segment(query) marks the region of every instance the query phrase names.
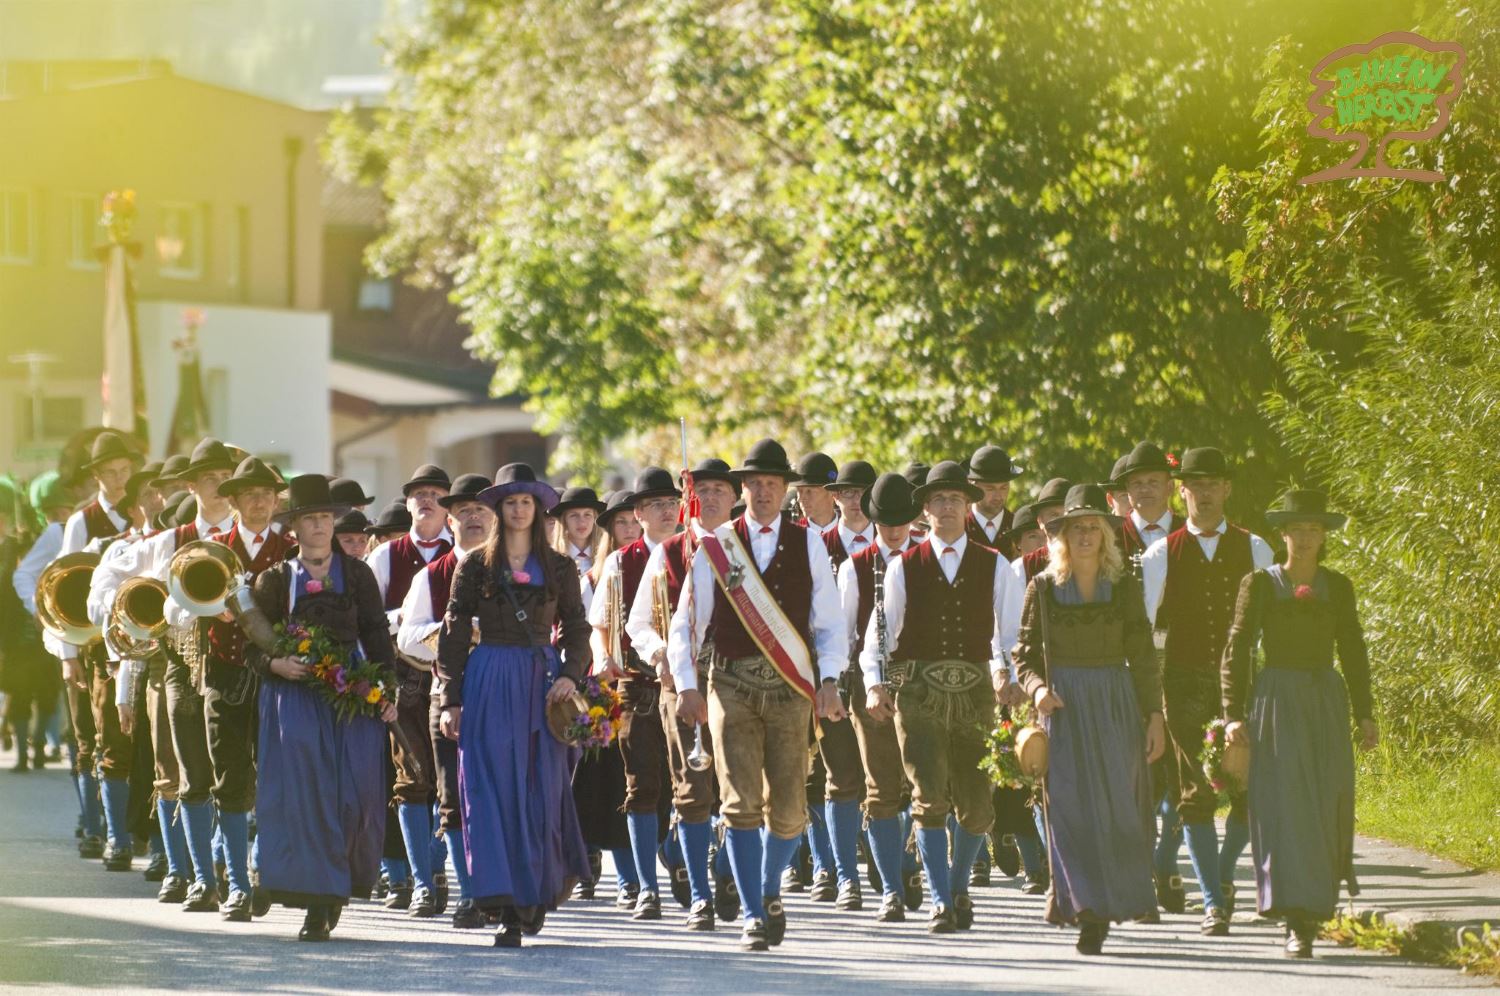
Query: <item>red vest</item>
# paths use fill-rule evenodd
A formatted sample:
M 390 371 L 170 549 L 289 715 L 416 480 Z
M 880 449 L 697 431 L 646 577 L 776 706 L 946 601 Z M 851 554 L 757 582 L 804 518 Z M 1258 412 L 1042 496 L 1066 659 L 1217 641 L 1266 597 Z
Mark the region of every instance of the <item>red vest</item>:
M 285 560 L 293 544 L 284 535 L 268 528 L 267 536 L 255 558 L 251 559 L 237 523 L 224 538 L 224 542 L 235 552 L 242 570 L 248 571 L 252 579 L 260 573 L 276 566 Z M 243 667 L 244 631 L 237 622 L 225 622 L 215 617 L 207 620 L 208 634 L 208 658 Z
M 810 623 L 812 596 L 812 573 L 807 551 L 807 528 L 796 524 L 782 515 L 776 552 L 764 571 L 760 573 L 769 591 L 811 653 Z M 761 655 L 761 651 L 745 629 L 734 609 L 716 583 L 710 629 L 716 653 L 731 659 Z M 732 526 L 750 558 L 744 567 L 748 570 L 757 570 L 746 516 L 741 516 Z
M 618 566 L 621 578 L 622 620 L 627 617 L 632 606 L 650 556 L 650 551 L 643 536 L 630 544 L 620 549 Z M 620 635 L 621 653 L 628 658 L 633 648 L 628 634 L 622 625 Z
M 1026 554 L 1022 559 L 1024 573 L 1024 579 L 1028 582 L 1047 568 L 1050 562 L 1050 552 L 1049 547 L 1044 545 Z
M 435 621 L 441 621 L 445 616 L 451 592 L 452 583 L 459 561 L 455 550 L 450 550 L 432 561 L 427 568 L 427 574 L 432 615 Z M 482 551 L 473 551 L 470 555 L 482 555 Z
M 1240 582 L 1254 567 L 1249 531 L 1229 524 L 1219 540 L 1212 563 L 1206 559 L 1197 537 L 1182 526 L 1167 537 L 1168 566 L 1164 592 L 1156 619 L 1157 628 L 1166 628 L 1165 671 L 1188 670 L 1218 677 L 1222 655 L 1233 620 Z
M 668 538 L 663 544 L 663 567 L 666 573 L 669 602 L 671 611 L 675 612 L 688 576 L 695 547 L 688 545 L 689 533 L 685 531 Z
M 878 543 L 872 543 L 865 549 L 851 557 L 849 563 L 856 574 L 858 593 L 856 630 L 853 644 L 850 649 L 851 660 L 855 659 L 863 649 L 863 642 L 874 607 L 874 571 L 875 557 L 880 556 Z M 909 537 L 906 549 L 913 549 L 915 545 Z
M 931 538 L 902 554 L 906 599 L 905 620 L 891 657 L 895 660 L 959 660 L 986 664 L 990 659 L 994 620 L 994 579 L 998 552 L 971 539 L 966 548 L 953 584 L 949 583 L 940 566 L 939 540 Z
M 836 525 L 821 535 L 829 555 L 831 564 L 835 571 L 851 556 L 844 546 L 840 529 Z
M 100 502 L 97 497 L 86 504 L 82 510 L 83 518 L 88 541 L 117 535 L 120 531 Z
M 186 525 L 176 527 L 174 539 L 175 549 L 180 550 L 188 543 L 198 540 L 199 536 L 196 520 Z
M 384 608 L 388 611 L 401 608 L 412 581 L 421 570 L 428 566 L 428 562 L 408 532 L 388 543 L 388 582 L 384 599 Z M 451 544 L 445 539 L 440 542 L 438 557 L 451 551 Z

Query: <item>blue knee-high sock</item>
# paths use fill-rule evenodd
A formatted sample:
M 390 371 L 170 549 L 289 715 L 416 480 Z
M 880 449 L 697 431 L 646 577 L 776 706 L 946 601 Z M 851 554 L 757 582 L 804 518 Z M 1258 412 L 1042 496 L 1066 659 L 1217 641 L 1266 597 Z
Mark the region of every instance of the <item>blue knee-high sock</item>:
M 444 833 L 449 851 L 453 859 L 454 874 L 458 888 L 459 901 L 471 899 L 471 879 L 468 867 L 467 854 L 462 832 L 461 830 L 449 830 Z
M 216 865 L 222 864 L 227 868 L 227 857 L 222 826 L 216 821 L 212 839 L 213 857 Z
M 699 823 L 679 822 L 677 834 L 685 861 L 693 903 L 711 902 L 713 898 L 712 885 L 708 870 L 708 857 L 711 835 L 710 823 L 706 820 Z
M 381 868 L 386 877 L 389 884 L 392 888 L 404 888 L 410 884 L 410 866 L 404 858 L 383 858 L 381 860 Z
M 1161 818 L 1161 830 L 1153 852 L 1153 866 L 1157 876 L 1170 877 L 1178 874 L 1178 857 L 1183 841 L 1182 824 L 1174 804 L 1164 797 L 1157 808 Z
M 833 847 L 823 809 L 819 807 L 809 806 L 809 819 L 806 835 L 810 850 L 815 873 L 826 872 L 831 874 L 835 872 L 835 860 Z
M 946 827 L 919 827 L 916 831 L 917 843 L 929 888 L 935 904 L 951 908 L 953 900 L 948 852 L 948 832 Z
M 104 778 L 101 782 L 101 792 L 109 841 L 118 849 L 131 847 L 132 840 L 128 825 L 127 813 L 129 797 L 129 784 L 127 779 Z
M 251 887 L 249 876 L 249 854 L 250 846 L 248 813 L 242 812 L 236 813 L 220 812 L 220 829 L 224 845 L 226 873 L 231 893 L 238 891 L 248 895 Z
M 858 842 L 863 817 L 857 800 L 838 802 L 830 800 L 825 805 L 826 817 L 830 832 L 834 862 L 839 882 L 858 882 L 859 877 L 858 862 Z
M 659 819 L 656 811 L 642 813 L 632 812 L 626 814 L 636 872 L 642 892 L 658 893 L 657 850 Z
M 401 803 L 398 807 L 398 816 L 405 848 L 415 887 L 431 890 L 433 886 L 433 868 L 431 860 L 431 848 L 432 828 L 430 807 L 425 804 Z
M 1204 898 L 1205 908 L 1224 909 L 1224 902 L 1218 864 L 1219 853 L 1216 827 L 1213 822 L 1185 824 L 1186 841 L 1190 859 Z
M 622 884 L 636 886 L 640 886 L 640 879 L 637 872 L 634 854 L 630 848 L 614 848 L 610 851 L 616 871 L 618 881 Z
M 726 835 L 726 846 L 732 871 L 746 919 L 765 919 L 762 877 L 764 859 L 761 830 L 757 828 L 747 829 L 728 828 Z
M 903 866 L 904 852 L 900 817 L 888 817 L 869 821 L 869 834 L 872 856 L 882 881 L 882 890 L 885 895 L 903 895 L 905 872 Z
M 801 837 L 784 838 L 778 837 L 767 830 L 762 830 L 763 852 L 762 885 L 763 896 L 767 898 L 779 897 L 781 893 L 781 876 L 796 854 L 801 841 Z
M 191 860 L 195 880 L 212 891 L 216 890 L 214 871 L 213 844 L 214 821 L 212 804 L 207 802 L 192 804 L 179 801 L 179 816 L 184 827 L 187 849 Z
M 104 816 L 101 802 L 99 781 L 92 772 L 79 773 L 78 780 L 79 792 L 82 800 L 84 820 L 84 831 L 86 836 L 101 837 L 104 832 Z
M 953 839 L 950 878 L 951 887 L 954 894 L 967 893 L 969 886 L 969 880 L 974 863 L 986 839 L 985 835 L 972 833 L 966 830 L 960 825 L 955 824 L 953 831 Z
M 1226 883 L 1233 882 L 1237 865 L 1250 841 L 1248 821 L 1236 819 L 1232 816 L 1226 822 L 1219 853 L 1219 869 L 1220 881 Z
M 169 874 L 186 879 L 192 874 L 187 851 L 187 840 L 182 822 L 177 819 L 177 802 L 158 798 L 156 805 L 157 821 L 161 831 L 163 848 L 168 864 Z

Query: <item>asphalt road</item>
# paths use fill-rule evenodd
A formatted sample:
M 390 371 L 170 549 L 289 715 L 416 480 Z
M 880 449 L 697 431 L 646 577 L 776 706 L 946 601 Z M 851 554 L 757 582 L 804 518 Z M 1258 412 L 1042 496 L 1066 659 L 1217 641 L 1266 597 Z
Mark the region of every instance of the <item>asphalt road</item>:
M 977 924 L 967 935 L 928 936 L 923 913 L 900 925 L 876 925 L 872 910 L 845 914 L 795 895 L 788 898 L 789 930 L 785 944 L 765 955 L 739 952 L 736 925 L 710 935 L 686 933 L 681 912 L 671 903 L 660 923 L 636 924 L 606 901 L 571 903 L 548 918 L 545 931 L 519 951 L 493 949 L 487 931 L 455 931 L 443 920 L 415 921 L 366 901 L 351 905 L 328 944 L 298 943 L 299 912 L 279 909 L 251 924 L 233 924 L 159 904 L 138 871 L 111 874 L 77 857 L 72 832 L 77 808 L 63 770 L 12 775 L 9 756 L 0 755 L 0 990 L 65 991 L 87 988 L 112 991 L 405 992 L 487 991 L 520 992 L 801 992 L 817 990 L 1121 993 L 1176 992 L 1332 993 L 1427 992 L 1476 986 L 1452 970 L 1411 965 L 1390 957 L 1322 947 L 1313 963 L 1287 961 L 1281 955 L 1279 926 L 1238 922 L 1229 939 L 1203 939 L 1192 916 L 1168 917 L 1162 925 L 1116 927 L 1101 958 L 1084 959 L 1073 949 L 1074 933 L 1045 925 L 1040 898 L 1025 897 L 1007 880 L 976 892 Z

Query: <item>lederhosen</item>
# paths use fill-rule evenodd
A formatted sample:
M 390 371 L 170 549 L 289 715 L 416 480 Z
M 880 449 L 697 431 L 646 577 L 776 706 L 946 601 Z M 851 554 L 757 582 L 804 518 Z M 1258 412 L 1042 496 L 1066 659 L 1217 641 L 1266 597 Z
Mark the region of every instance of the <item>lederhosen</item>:
M 171 631 L 162 644 L 167 660 L 164 682 L 172 739 L 178 763 L 178 798 L 180 802 L 194 805 L 210 801 L 214 782 L 213 766 L 208 750 L 202 678 L 207 656 L 209 620 L 198 617 L 186 628 L 187 632 Z M 199 538 L 197 522 L 175 528 L 174 551 Z
M 875 602 L 874 595 L 876 562 L 882 556 L 875 542 L 849 559 L 842 569 L 855 571 L 858 584 L 857 627 L 850 653 L 851 667 L 845 674 L 855 735 L 865 778 L 864 808 L 868 820 L 896 817 L 910 802 L 895 725 L 892 721 L 876 722 L 866 709 L 866 690 L 863 675 L 857 665 Z M 881 563 L 882 571 L 889 565 Z
M 69 695 L 74 717 L 74 731 L 78 746 L 80 770 L 91 771 L 96 761 L 103 778 L 128 780 L 134 765 L 135 746 L 132 738 L 121 731 L 116 703 L 116 683 L 108 668 L 108 652 L 102 640 L 96 640 L 79 649 L 79 660 L 85 670 L 88 692 L 70 687 Z M 117 536 L 120 531 L 96 498 L 83 508 L 83 519 L 89 541 Z M 80 717 L 86 717 L 86 729 L 80 727 Z M 91 748 L 86 753 L 85 741 Z
M 826 782 L 826 799 L 835 802 L 857 801 L 864 792 L 866 779 L 858 737 L 852 716 L 837 722 L 819 718 L 818 722 L 822 734 L 818 741 L 818 755 L 814 762 L 815 773 L 810 779 L 810 803 L 818 803 L 825 794 L 820 784 L 817 794 L 820 798 L 814 800 L 812 786 L 817 777 L 817 769 L 822 768 Z M 839 570 L 847 568 L 850 556 L 843 543 L 840 531 L 837 526 L 822 534 L 836 577 Z M 857 657 L 851 656 L 851 664 L 840 677 L 839 690 L 851 706 L 856 698 L 862 699 L 863 684 L 857 667 Z M 872 540 L 865 549 L 876 546 Z
M 706 822 L 718 807 L 718 785 L 712 769 L 696 771 L 688 767 L 687 758 L 693 747 L 696 736 L 695 724 L 682 722 L 677 716 L 677 696 L 675 690 L 663 687 L 660 712 L 667 742 L 667 762 L 672 781 L 672 804 L 682 822 L 693 824 Z M 693 547 L 688 544 L 688 533 L 676 534 L 664 541 L 662 568 L 667 574 L 668 620 L 678 607 L 690 566 Z M 709 649 L 700 648 L 697 658 L 698 688 L 707 688 Z M 707 724 L 703 724 L 702 735 L 705 752 L 713 755 L 712 735 Z
M 667 830 L 666 819 L 670 806 L 670 796 L 662 791 L 667 762 L 666 736 L 660 712 L 660 680 L 634 651 L 628 634 L 621 629 L 620 643 L 624 676 L 618 684 L 625 716 L 617 738 L 624 766 L 626 786 L 625 811 L 638 813 L 657 812 L 660 817 L 659 832 L 664 835 Z M 643 536 L 617 552 L 621 596 L 620 619 L 627 616 L 638 592 L 650 551 Z M 602 597 L 609 597 L 607 587 Z
M 439 695 L 431 694 L 429 704 L 429 739 L 432 745 L 436 774 L 434 781 L 441 832 L 456 831 L 462 828 L 462 809 L 458 783 L 458 749 L 456 740 L 444 736 L 441 731 L 441 704 Z M 426 574 L 434 620 L 440 621 L 448 603 L 454 575 L 459 562 L 456 551 L 451 550 L 428 563 Z

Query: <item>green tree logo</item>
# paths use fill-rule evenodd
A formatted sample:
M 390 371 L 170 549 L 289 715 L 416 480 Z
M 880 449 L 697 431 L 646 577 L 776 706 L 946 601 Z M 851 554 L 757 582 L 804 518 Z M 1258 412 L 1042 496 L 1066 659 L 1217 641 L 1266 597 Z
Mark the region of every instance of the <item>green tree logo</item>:
M 1305 104 L 1312 115 L 1308 134 L 1356 146 L 1348 159 L 1334 166 L 1300 179 L 1301 185 L 1354 177 L 1387 177 L 1432 182 L 1443 180 L 1445 175 L 1435 170 L 1392 167 L 1386 160 L 1386 149 L 1394 141 L 1416 142 L 1433 138 L 1448 124 L 1452 104 L 1462 90 L 1466 52 L 1458 42 L 1435 43 L 1411 32 L 1388 32 L 1365 44 L 1348 45 L 1331 53 L 1316 65 L 1308 77 L 1315 89 Z M 1374 153 L 1369 165 L 1361 167 L 1374 143 Z

